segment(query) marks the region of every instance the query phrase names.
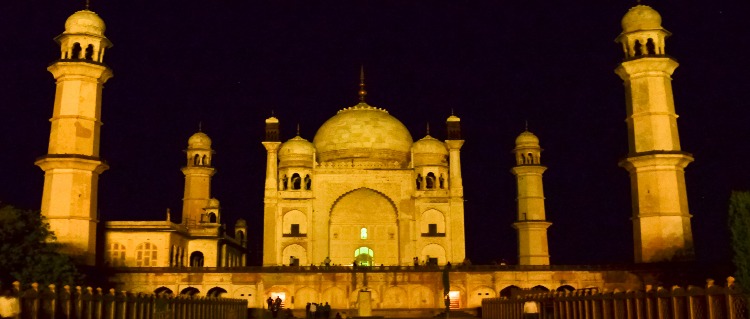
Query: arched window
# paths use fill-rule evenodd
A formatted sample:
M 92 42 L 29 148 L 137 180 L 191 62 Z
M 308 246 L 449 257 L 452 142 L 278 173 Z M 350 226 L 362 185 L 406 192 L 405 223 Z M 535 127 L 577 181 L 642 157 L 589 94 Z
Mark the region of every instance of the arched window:
M 445 187 L 445 180 L 443 174 L 440 174 L 439 181 L 439 185 L 440 189 L 444 189 Z
M 634 56 L 639 56 L 643 55 L 642 49 L 642 45 L 639 40 L 636 40 L 634 46 Z
M 361 247 L 355 250 L 355 262 L 357 266 L 372 266 L 373 264 L 373 250 L 367 247 Z
M 74 43 L 71 54 L 70 59 L 80 59 L 80 55 L 82 50 L 81 45 L 78 43 Z
M 202 165 L 207 166 L 209 166 L 208 158 L 207 155 L 203 155 L 202 160 Z
M 534 161 L 534 157 L 532 153 L 530 152 L 526 155 L 528 155 L 528 163 L 526 164 L 532 164 L 536 163 Z
M 115 243 L 110 244 L 109 251 L 109 263 L 111 267 L 125 266 L 125 257 L 126 249 L 124 245 L 115 242 Z
M 200 165 L 200 156 L 197 154 L 196 153 L 193 160 L 193 164 L 197 166 Z
M 368 237 L 368 232 L 367 228 L 363 227 L 360 231 L 360 239 L 367 239 Z
M 304 180 L 305 186 L 305 190 L 310 190 L 311 188 L 311 179 L 309 174 L 307 175 L 306 175 Z
M 146 267 L 157 266 L 157 246 L 149 242 L 139 244 L 136 248 L 136 267 Z
M 300 190 L 301 188 L 301 178 L 299 174 L 295 173 L 292 176 L 291 180 L 292 184 L 292 189 L 295 190 Z
M 280 189 L 283 190 L 287 190 L 288 184 L 288 177 L 285 175 L 283 175 L 282 179 L 281 177 Z
M 656 54 L 655 44 L 652 38 L 649 38 L 646 44 L 647 54 L 652 55 Z
M 216 214 L 212 212 L 213 213 L 209 213 L 208 218 L 209 216 L 209 223 L 215 223 L 217 222 L 217 218 Z
M 422 179 L 422 178 L 421 174 L 418 174 L 416 180 L 416 189 L 419 190 L 421 189 Z
M 84 59 L 89 60 L 93 60 L 94 49 L 92 44 L 89 44 L 86 49 L 85 51 L 85 55 Z
M 435 187 L 435 174 L 431 172 L 427 174 L 425 181 L 425 185 L 427 189 L 434 189 Z
M 189 266 L 192 267 L 203 267 L 204 265 L 204 257 L 203 253 L 199 251 L 196 251 L 190 254 L 190 262 Z

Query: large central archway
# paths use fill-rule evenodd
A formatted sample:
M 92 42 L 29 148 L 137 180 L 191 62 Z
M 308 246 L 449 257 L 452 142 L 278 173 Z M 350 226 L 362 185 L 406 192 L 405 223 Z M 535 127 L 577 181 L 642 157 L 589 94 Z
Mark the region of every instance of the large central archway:
M 397 212 L 396 207 L 390 199 L 383 194 L 368 188 L 360 188 L 345 194 L 336 201 L 331 209 L 329 229 L 330 257 L 335 264 L 351 264 L 355 260 L 360 264 L 366 263 L 370 265 L 378 264 L 397 265 L 399 256 L 398 247 L 398 235 Z M 361 247 L 365 247 L 377 253 L 377 258 L 371 254 L 351 254 Z

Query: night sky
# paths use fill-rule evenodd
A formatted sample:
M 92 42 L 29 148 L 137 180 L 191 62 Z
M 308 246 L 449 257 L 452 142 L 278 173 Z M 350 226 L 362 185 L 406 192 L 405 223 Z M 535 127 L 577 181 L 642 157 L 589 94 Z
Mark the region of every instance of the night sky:
M 115 44 L 104 56 L 115 75 L 105 86 L 103 97 L 101 155 L 112 167 L 100 177 L 99 208 L 102 220 L 162 220 L 168 207 L 172 209 L 174 222 L 179 220 L 184 179 L 181 171 L 188 137 L 201 127 L 213 139 L 215 174 L 212 192 L 223 204 L 223 221 L 232 226 L 237 218 L 246 218 L 251 229 L 252 248 L 260 248 L 266 151 L 262 145 L 264 119 L 274 113 L 281 123 L 283 141 L 294 136 L 298 123 L 303 137 L 311 141 L 318 127 L 340 109 L 356 104 L 360 65 L 365 65 L 368 104 L 386 109 L 408 127 L 415 141 L 425 136 L 427 122 L 434 137 L 445 139 L 445 119 L 453 112 L 462 119 L 465 142 L 462 153 L 466 208 L 467 255 L 475 264 L 503 260 L 517 262 L 516 233 L 511 226 L 516 214 L 512 148 L 526 121 L 543 146 L 542 163 L 548 167 L 544 180 L 552 264 L 625 263 L 633 261 L 629 176 L 617 163 L 627 154 L 624 89 L 614 69 L 622 59 L 621 47 L 613 41 L 621 31 L 620 19 L 636 1 L 351 1 L 340 3 L 309 1 L 196 1 L 93 1 L 90 7 L 107 22 L 106 36 Z M 702 261 L 730 260 L 729 234 L 725 217 L 730 190 L 750 189 L 750 104 L 746 95 L 750 93 L 749 4 L 746 0 L 687 1 L 654 1 L 647 2 L 662 14 L 664 27 L 674 35 L 667 39 L 666 52 L 679 62 L 673 84 L 682 148 L 697 159 L 685 169 L 697 256 Z M 0 3 L 0 147 L 0 201 L 26 208 L 39 209 L 44 173 L 32 162 L 46 153 L 55 87 L 46 67 L 60 55 L 53 38 L 63 32 L 66 17 L 83 7 L 83 1 L 7 0 Z

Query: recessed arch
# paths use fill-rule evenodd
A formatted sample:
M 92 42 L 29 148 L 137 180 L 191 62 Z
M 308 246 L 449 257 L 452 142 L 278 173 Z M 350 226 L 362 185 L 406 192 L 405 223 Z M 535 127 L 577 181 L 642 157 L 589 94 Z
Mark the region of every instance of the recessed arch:
M 197 288 L 193 287 L 186 287 L 188 288 L 184 288 L 180 293 L 181 295 L 194 296 L 198 295 L 200 292 Z
M 292 210 L 283 214 L 282 221 L 282 234 L 293 234 L 293 225 L 297 225 L 296 228 L 297 234 L 307 234 L 307 216 L 302 212 L 298 210 Z
M 499 295 L 502 297 L 510 297 L 523 290 L 519 287 L 514 285 L 511 285 L 506 287 L 499 291 Z
M 164 286 L 162 286 L 154 290 L 154 294 L 157 295 L 172 295 L 173 293 L 173 291 L 171 289 Z
M 446 257 L 445 248 L 438 244 L 429 244 L 423 247 L 421 251 L 421 255 L 420 259 L 424 260 L 429 262 L 431 258 L 437 258 L 437 264 L 444 264 L 447 262 Z
M 305 248 L 298 244 L 292 244 L 285 247 L 282 252 L 282 263 L 286 263 L 290 262 L 293 257 L 299 260 L 299 265 L 309 265 L 307 258 L 307 253 Z
M 558 292 L 568 292 L 573 291 L 576 289 L 570 285 L 563 285 L 554 290 Z
M 435 234 L 446 234 L 446 223 L 444 214 L 440 211 L 436 209 L 432 208 L 425 211 L 421 214 L 420 221 L 420 229 L 422 234 L 430 234 L 430 225 L 435 225 L 434 228 Z
M 224 296 L 222 295 L 227 294 L 227 290 L 223 288 L 219 287 L 214 287 L 210 289 L 209 289 L 207 293 L 207 296 L 210 297 L 218 298 Z

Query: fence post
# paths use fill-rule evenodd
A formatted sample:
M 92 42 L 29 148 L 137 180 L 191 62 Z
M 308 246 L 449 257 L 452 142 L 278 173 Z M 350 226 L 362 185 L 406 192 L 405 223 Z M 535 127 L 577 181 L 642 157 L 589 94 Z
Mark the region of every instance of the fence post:
M 737 319 L 737 311 L 736 313 L 737 308 L 735 299 L 735 295 L 732 290 L 735 280 L 733 277 L 729 276 L 727 279 L 727 283 L 726 288 L 722 290 L 725 295 L 726 303 L 728 318 L 731 319 Z
M 708 317 L 706 318 L 711 319 L 717 319 L 716 316 L 716 312 L 714 311 L 714 307 L 713 296 L 709 293 L 710 287 L 712 287 L 714 282 L 715 281 L 711 279 L 707 279 L 706 282 L 707 282 L 705 291 L 706 301 L 706 306 Z

